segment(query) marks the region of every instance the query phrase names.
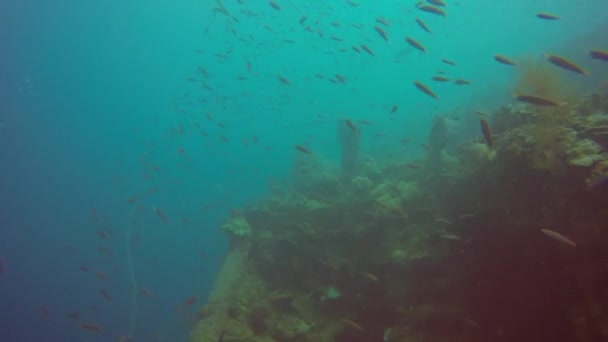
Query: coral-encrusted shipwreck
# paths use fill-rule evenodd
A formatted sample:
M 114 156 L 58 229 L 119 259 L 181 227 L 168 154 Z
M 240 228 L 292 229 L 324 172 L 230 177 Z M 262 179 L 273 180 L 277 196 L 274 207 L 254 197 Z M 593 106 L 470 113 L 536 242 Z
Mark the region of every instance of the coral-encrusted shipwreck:
M 231 246 L 208 303 L 199 310 L 199 320 L 192 332 L 192 341 L 292 341 L 296 342 L 343 341 L 592 341 L 608 339 L 608 188 L 604 181 L 608 176 L 608 89 L 603 89 L 579 100 L 551 109 L 518 104 L 504 107 L 494 113 L 490 122 L 494 132 L 494 151 L 477 141 L 436 155 L 451 162 L 432 164 L 421 161 L 419 168 L 403 163 L 379 165 L 369 158 L 360 161 L 356 175 L 324 177 L 321 183 L 278 188 L 266 199 L 246 209 L 223 226 L 231 238 Z M 577 242 L 575 248 L 544 235 L 540 229 L 554 230 Z M 329 172 L 312 166 L 307 172 Z M 429 170 L 430 165 L 441 165 L 442 170 Z M 311 159 L 310 166 L 322 164 Z

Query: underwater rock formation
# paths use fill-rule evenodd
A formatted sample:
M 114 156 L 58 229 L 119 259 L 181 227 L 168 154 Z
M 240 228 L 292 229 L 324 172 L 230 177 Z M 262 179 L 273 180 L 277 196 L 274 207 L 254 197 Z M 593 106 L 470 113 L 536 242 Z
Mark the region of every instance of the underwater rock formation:
M 340 183 L 340 174 L 353 175 L 358 148 L 352 134 L 344 140 L 351 154 L 342 172 L 321 167 L 323 177 L 308 179 L 309 184 L 283 190 L 245 208 L 239 217 L 230 219 L 223 227 L 233 241 L 209 302 L 202 308 L 192 335 L 192 342 L 213 341 L 361 342 L 372 341 L 596 341 L 608 339 L 608 266 L 605 262 L 608 257 L 608 209 L 608 157 L 605 149 L 608 138 L 608 89 L 603 89 L 550 110 L 520 104 L 504 106 L 493 113 L 490 124 L 494 131 L 492 148 L 478 140 L 464 146 L 451 156 L 443 153 L 449 131 L 446 122 L 438 118 L 429 139 L 430 161 L 420 168 L 407 168 L 400 162 L 382 164 L 365 157 L 352 180 Z M 554 237 L 564 236 L 577 244 L 566 244 L 547 236 L 547 230 Z M 300 168 L 321 164 L 302 158 Z M 332 184 L 331 188 L 313 184 Z

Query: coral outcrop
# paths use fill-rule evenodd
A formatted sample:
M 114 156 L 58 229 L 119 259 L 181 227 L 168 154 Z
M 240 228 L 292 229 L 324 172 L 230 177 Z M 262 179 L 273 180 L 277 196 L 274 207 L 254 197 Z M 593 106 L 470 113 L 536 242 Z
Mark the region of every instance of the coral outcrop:
M 577 99 L 542 71 L 530 71 L 518 87 L 567 102 L 553 110 L 515 103 L 496 110 L 489 119 L 495 141 L 491 149 L 480 140 L 447 150 L 449 130 L 440 117 L 429 137 L 430 152 L 426 163 L 412 165 L 404 162 L 380 163 L 369 157 L 361 159 L 355 172 L 352 162 L 338 171 L 302 155 L 295 162 L 292 184 L 276 186 L 266 198 L 243 209 L 223 226 L 233 242 L 209 302 L 202 308 L 191 338 L 195 342 L 210 341 L 353 342 L 376 341 L 596 341 L 608 339 L 608 228 L 608 182 L 608 157 L 605 150 L 608 142 L 608 91 L 602 89 Z M 552 231 L 576 241 L 576 247 L 562 243 L 542 232 Z

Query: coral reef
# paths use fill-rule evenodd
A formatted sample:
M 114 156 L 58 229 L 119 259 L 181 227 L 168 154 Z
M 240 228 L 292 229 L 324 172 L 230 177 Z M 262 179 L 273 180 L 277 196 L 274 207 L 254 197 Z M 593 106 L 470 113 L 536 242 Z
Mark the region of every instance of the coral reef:
M 381 164 L 370 158 L 362 158 L 355 172 L 347 166 L 348 179 L 340 172 L 309 156 L 297 156 L 291 183 L 274 189 L 268 197 L 246 208 L 222 226 L 234 242 L 224 263 L 211 298 L 199 313 L 199 320 L 192 333 L 192 341 L 326 342 L 403 341 L 595 341 L 608 339 L 608 247 L 608 209 L 608 157 L 605 151 L 608 141 L 608 92 L 605 88 L 577 99 L 545 70 L 529 69 L 518 87 L 566 102 L 553 110 L 518 104 L 507 105 L 495 111 L 489 122 L 494 131 L 493 149 L 477 140 L 446 152 L 449 130 L 441 117 L 435 124 L 429 139 L 429 156 L 420 169 L 398 162 Z M 544 236 L 541 229 L 556 231 L 576 241 L 576 248 Z

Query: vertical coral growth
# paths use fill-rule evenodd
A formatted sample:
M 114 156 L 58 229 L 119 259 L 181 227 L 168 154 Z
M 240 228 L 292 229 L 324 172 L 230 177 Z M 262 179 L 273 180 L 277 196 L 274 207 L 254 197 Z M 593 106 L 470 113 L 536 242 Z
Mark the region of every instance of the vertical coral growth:
M 343 119 L 338 124 L 338 136 L 340 141 L 342 152 L 342 174 L 345 176 L 351 176 L 355 175 L 360 153 L 360 132 L 358 127 L 353 122 L 348 119 Z

